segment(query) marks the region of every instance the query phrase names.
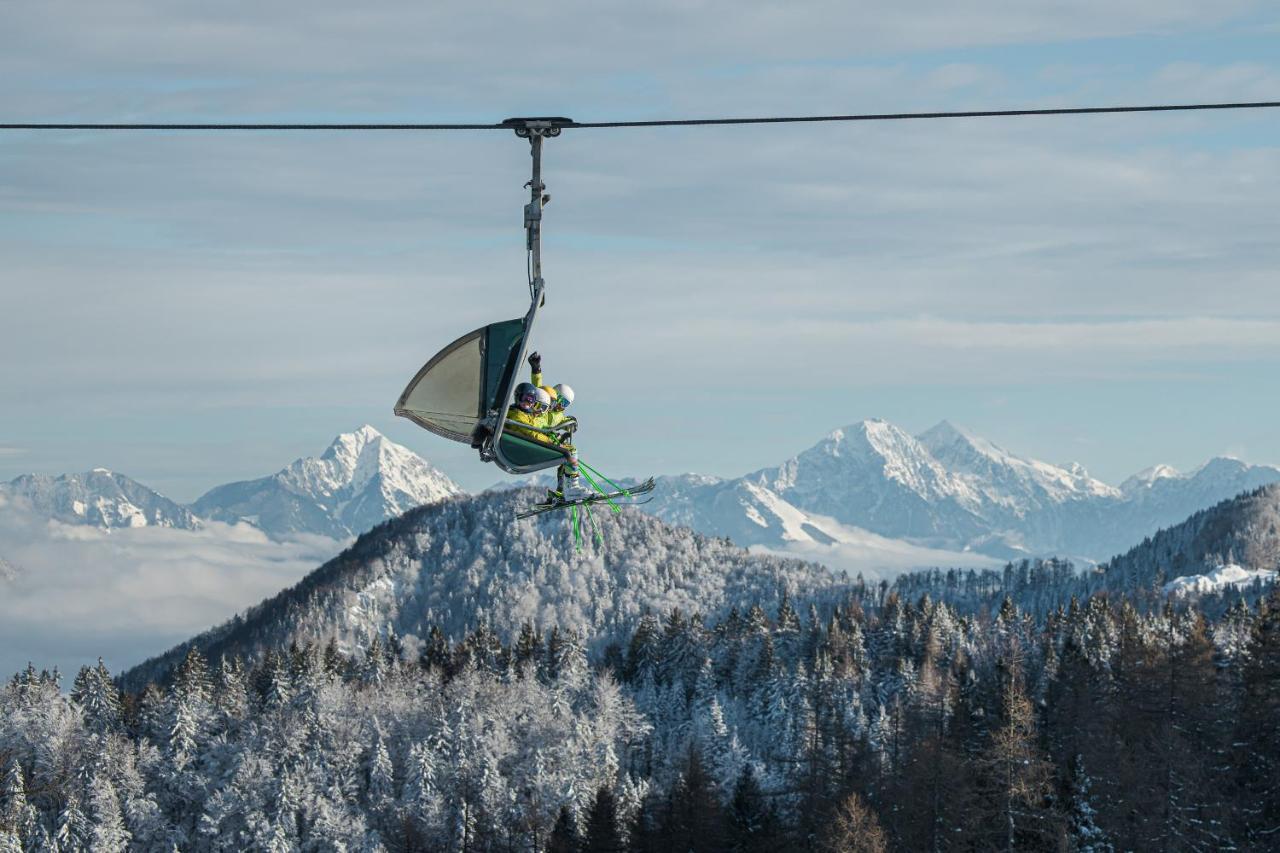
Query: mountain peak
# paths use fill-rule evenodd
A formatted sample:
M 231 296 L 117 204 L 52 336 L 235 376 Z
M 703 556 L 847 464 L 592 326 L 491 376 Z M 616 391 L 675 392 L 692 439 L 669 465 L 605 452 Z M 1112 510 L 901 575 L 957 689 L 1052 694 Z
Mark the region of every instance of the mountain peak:
M 1149 488 L 1159 480 L 1176 479 L 1182 476 L 1178 470 L 1167 464 L 1158 464 L 1147 468 L 1127 478 L 1121 485 L 1122 492 L 1128 494 L 1140 489 Z
M 449 478 L 412 451 L 389 440 L 376 429 L 366 424 L 351 432 L 339 434 L 320 457 L 303 457 L 270 477 L 219 487 L 197 500 L 196 507 L 200 513 L 221 521 L 247 521 L 278 538 L 298 533 L 316 533 L 340 539 L 357 534 L 411 508 L 461 493 L 461 489 Z
M 322 458 L 354 458 L 359 456 L 366 447 L 384 440 L 385 436 L 370 425 L 365 424 L 353 431 L 341 433 L 330 443 Z
M 1212 458 L 1186 475 L 1189 480 L 1198 481 L 1233 480 L 1249 470 L 1249 465 L 1237 457 L 1228 455 L 1220 455 Z

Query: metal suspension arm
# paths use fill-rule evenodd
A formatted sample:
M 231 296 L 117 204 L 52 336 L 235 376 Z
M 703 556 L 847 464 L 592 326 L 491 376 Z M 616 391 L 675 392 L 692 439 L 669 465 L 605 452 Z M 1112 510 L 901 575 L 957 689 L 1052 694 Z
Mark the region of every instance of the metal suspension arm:
M 532 178 L 526 185 L 530 190 L 530 202 L 524 207 L 524 224 L 526 232 L 526 245 L 529 256 L 529 283 L 531 296 L 536 302 L 540 297 L 544 301 L 545 282 L 542 276 L 541 261 L 541 226 L 543 206 L 549 201 L 541 175 L 541 157 L 544 138 L 559 136 L 562 126 L 572 121 L 562 117 L 541 117 L 537 118 L 515 118 L 504 120 L 503 125 L 511 127 L 517 136 L 528 139 L 531 147 L 532 167 Z

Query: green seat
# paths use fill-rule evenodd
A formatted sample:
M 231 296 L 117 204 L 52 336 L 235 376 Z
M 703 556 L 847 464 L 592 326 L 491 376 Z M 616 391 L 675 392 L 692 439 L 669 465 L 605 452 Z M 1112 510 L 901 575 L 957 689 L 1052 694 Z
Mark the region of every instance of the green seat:
M 499 440 L 500 455 L 505 463 L 522 468 L 533 466 L 540 468 L 549 467 L 553 464 L 559 465 L 568 458 L 568 454 L 559 448 L 524 438 L 504 431 Z

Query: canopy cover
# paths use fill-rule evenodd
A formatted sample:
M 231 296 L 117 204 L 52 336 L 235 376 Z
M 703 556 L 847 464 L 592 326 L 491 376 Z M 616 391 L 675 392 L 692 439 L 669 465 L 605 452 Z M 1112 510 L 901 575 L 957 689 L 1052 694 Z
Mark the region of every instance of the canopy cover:
M 429 360 L 408 385 L 395 406 L 394 412 L 443 437 L 470 444 L 476 425 L 491 411 L 501 411 L 505 408 L 518 362 L 522 356 L 526 325 L 526 319 L 515 319 L 487 325 L 454 341 Z

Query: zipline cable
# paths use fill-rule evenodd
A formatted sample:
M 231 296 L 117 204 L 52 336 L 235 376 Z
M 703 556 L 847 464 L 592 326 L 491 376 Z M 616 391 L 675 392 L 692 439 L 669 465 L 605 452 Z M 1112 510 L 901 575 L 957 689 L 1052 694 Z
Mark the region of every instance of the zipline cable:
M 1166 112 L 1213 111 L 1280 108 L 1280 101 L 1249 102 L 996 110 L 952 111 L 761 117 L 675 119 L 621 121 L 579 122 L 567 119 L 550 119 L 549 123 L 553 128 L 582 129 L 735 125 L 913 120 Z M 32 123 L 0 123 L 0 130 L 168 131 L 435 131 L 458 130 L 512 130 L 511 122 L 486 123 L 47 123 Z

